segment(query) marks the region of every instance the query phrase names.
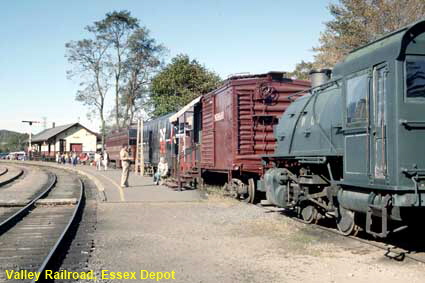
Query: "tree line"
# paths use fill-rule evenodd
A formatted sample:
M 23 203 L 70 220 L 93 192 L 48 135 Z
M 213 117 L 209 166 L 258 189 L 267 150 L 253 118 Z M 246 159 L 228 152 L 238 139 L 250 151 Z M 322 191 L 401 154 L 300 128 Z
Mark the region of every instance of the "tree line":
M 94 116 L 100 119 L 102 139 L 103 144 L 108 130 L 129 127 L 137 118 L 156 117 L 177 110 L 201 94 L 208 92 L 219 86 L 221 80 L 218 75 L 187 55 L 182 53 L 171 59 L 170 63 L 165 66 L 164 59 L 168 50 L 150 35 L 150 31 L 127 11 L 115 11 L 106 14 L 104 18 L 85 28 L 89 36 L 83 39 L 66 43 L 66 57 L 72 67 L 67 73 L 69 78 L 79 81 L 79 88 L 76 94 L 76 100 L 88 106 Z M 327 7 L 333 19 L 325 23 L 325 30 L 320 34 L 319 45 L 312 48 L 314 55 L 314 61 L 302 61 L 296 65 L 295 70 L 286 74 L 290 77 L 307 80 L 309 71 L 314 68 L 331 68 L 352 50 L 376 39 L 381 36 L 421 19 L 425 16 L 425 0 L 338 0 Z M 112 112 L 107 112 L 106 104 L 111 98 L 114 106 Z
M 312 48 L 314 52 L 314 60 L 310 62 L 301 61 L 289 75 L 295 77 L 302 79 L 308 79 L 308 73 L 310 68 L 332 68 L 336 63 L 340 61 L 352 50 L 373 41 L 386 34 L 406 26 L 419 20 L 424 19 L 425 15 L 425 0 L 340 0 L 329 5 L 328 10 L 332 17 L 331 20 L 325 23 L 325 30 L 320 34 L 319 41 L 319 45 Z
M 20 151 L 24 149 L 26 142 L 28 138 L 28 134 L 24 134 L 16 132 L 5 130 L 0 130 L 0 153 L 7 153 L 15 151 Z

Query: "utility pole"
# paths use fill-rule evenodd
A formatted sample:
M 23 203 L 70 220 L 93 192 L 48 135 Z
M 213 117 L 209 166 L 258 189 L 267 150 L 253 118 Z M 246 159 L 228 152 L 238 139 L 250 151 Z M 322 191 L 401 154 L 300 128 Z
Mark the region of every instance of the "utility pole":
M 21 122 L 26 123 L 28 123 L 30 127 L 29 136 L 29 144 L 28 153 L 29 157 L 28 155 L 29 160 L 31 160 L 32 144 L 32 124 L 35 123 L 41 123 L 38 121 L 27 121 L 25 120 Z

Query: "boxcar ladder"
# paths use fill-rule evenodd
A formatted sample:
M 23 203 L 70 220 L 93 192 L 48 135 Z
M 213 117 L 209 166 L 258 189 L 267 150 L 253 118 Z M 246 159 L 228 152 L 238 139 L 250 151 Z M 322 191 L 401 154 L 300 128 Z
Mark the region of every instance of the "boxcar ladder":
M 137 123 L 137 133 L 136 146 L 135 167 L 135 174 L 144 175 L 144 158 L 143 137 L 143 119 L 139 119 Z

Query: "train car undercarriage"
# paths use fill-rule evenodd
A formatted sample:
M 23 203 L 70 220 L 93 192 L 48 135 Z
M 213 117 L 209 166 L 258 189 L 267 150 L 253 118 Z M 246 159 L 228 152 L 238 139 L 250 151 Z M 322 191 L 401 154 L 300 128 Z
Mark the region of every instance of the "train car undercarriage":
M 370 190 L 366 188 L 356 188 L 339 184 L 340 173 L 331 170 L 332 161 L 321 164 L 308 164 L 300 162 L 282 162 L 275 162 L 275 167 L 266 171 L 264 179 L 259 182 L 258 190 L 266 193 L 267 202 L 295 213 L 305 223 L 317 223 L 325 219 L 334 219 L 339 232 L 344 235 L 351 235 L 363 230 L 374 237 L 385 238 L 390 234 L 409 228 L 409 222 L 415 215 L 414 211 L 424 209 L 420 207 L 415 209 L 405 207 L 395 206 L 393 202 L 395 196 L 394 192 Z M 337 168 L 339 161 L 334 159 L 332 168 Z

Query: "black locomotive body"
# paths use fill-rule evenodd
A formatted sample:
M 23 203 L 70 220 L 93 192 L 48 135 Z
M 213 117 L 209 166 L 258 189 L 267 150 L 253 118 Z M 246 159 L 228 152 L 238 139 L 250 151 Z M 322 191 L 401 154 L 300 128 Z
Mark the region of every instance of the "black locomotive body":
M 156 171 L 157 166 L 161 157 L 164 157 L 170 169 L 173 170 L 173 158 L 175 150 L 174 135 L 174 128 L 169 118 L 175 113 L 170 113 L 145 122 L 143 126 L 143 152 L 146 174 L 151 174 Z

